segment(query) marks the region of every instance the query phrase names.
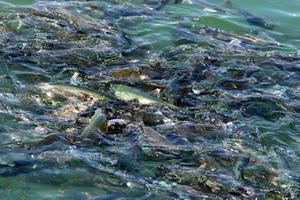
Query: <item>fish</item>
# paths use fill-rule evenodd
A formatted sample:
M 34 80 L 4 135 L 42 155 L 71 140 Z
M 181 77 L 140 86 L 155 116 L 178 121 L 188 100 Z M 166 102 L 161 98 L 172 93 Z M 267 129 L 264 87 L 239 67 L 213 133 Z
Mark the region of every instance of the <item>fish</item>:
M 262 18 L 258 17 L 247 11 L 243 10 L 234 9 L 230 0 L 224 0 L 225 5 L 219 5 L 215 3 L 212 3 L 206 0 L 191 0 L 192 3 L 195 3 L 210 9 L 213 10 L 236 15 L 241 15 L 245 17 L 246 21 L 250 24 L 264 28 L 272 30 L 275 26 L 274 24 L 268 22 Z M 169 0 L 162 0 L 160 5 L 159 5 L 157 9 L 161 9 L 171 1 Z M 184 2 L 181 0 L 182 1 L 175 0 L 174 4 L 178 4 Z
M 264 28 L 271 30 L 274 29 L 275 25 L 266 21 L 262 18 L 255 16 L 252 14 L 248 12 L 243 12 L 243 14 L 246 18 L 247 22 L 253 25 L 254 25 Z
M 13 176 L 21 174 L 28 173 L 32 171 L 37 170 L 37 167 L 41 167 L 36 165 L 39 164 L 31 157 L 27 150 L 23 149 L 5 149 L 5 148 L 0 150 L 0 176 Z M 22 150 L 24 151 L 19 152 L 17 151 Z
M 191 113 L 191 111 L 184 109 L 174 105 L 161 100 L 162 99 L 157 98 L 145 93 L 142 91 L 136 88 L 131 87 L 126 85 L 118 84 L 112 84 L 111 87 L 112 93 L 113 91 L 114 96 L 120 100 L 126 101 L 130 101 L 136 99 L 138 100 L 140 104 L 145 105 L 155 105 L 166 106 L 172 109 L 184 112 L 185 113 Z
M 274 24 L 268 22 L 262 18 L 258 17 L 247 11 L 243 10 L 234 9 L 232 6 L 232 5 L 231 1 L 223 1 L 225 2 L 225 6 L 223 6 L 215 4 L 208 2 L 205 0 L 192 0 L 194 1 L 202 4 L 222 12 L 238 15 L 239 14 L 245 17 L 246 21 L 250 24 L 264 28 L 272 30 L 274 28 Z
M 148 126 L 144 126 L 143 129 L 143 134 L 145 138 L 145 139 L 150 145 L 163 146 L 172 147 L 176 147 L 176 145 L 175 145 L 169 141 L 166 137 L 157 132 L 156 130 L 151 127 Z
M 98 108 L 95 112 L 95 113 L 92 117 L 88 126 L 86 126 L 81 134 L 82 137 L 88 137 L 94 134 L 98 129 L 98 127 L 101 131 L 102 132 L 107 132 L 107 118 L 105 114 L 103 113 L 102 109 Z
M 44 91 L 45 91 L 58 95 L 66 97 L 72 96 L 79 97 L 89 97 L 97 101 L 105 101 L 109 100 L 109 97 L 105 94 L 101 92 L 95 91 L 84 87 L 71 85 L 63 84 L 55 84 L 41 83 L 37 85 L 36 86 L 36 87 Z
M 159 10 L 161 9 L 171 1 L 169 0 L 162 0 L 160 4 L 156 9 Z M 174 3 L 177 4 L 181 3 L 184 1 L 182 0 L 174 0 Z
M 249 157 L 242 157 L 240 158 L 236 161 L 234 166 L 233 169 L 233 175 L 234 175 L 236 179 L 241 181 L 244 180 L 244 168 L 248 165 L 250 160 Z

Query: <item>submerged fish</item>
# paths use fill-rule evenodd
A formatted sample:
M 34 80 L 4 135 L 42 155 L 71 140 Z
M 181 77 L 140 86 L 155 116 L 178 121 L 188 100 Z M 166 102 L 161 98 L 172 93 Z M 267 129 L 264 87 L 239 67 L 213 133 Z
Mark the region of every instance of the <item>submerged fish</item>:
M 103 112 L 100 108 L 96 110 L 95 113 L 92 117 L 88 126 L 86 127 L 85 128 L 82 133 L 81 136 L 87 137 L 95 133 L 98 129 L 98 127 L 101 131 L 106 132 L 107 128 L 107 118 L 105 114 Z
M 266 21 L 262 18 L 256 16 L 246 11 L 240 11 L 241 14 L 245 17 L 247 22 L 250 24 L 264 28 L 272 30 L 274 28 L 274 24 L 270 23 Z
M 126 85 L 117 84 L 113 84 L 112 83 L 111 88 L 115 96 L 119 99 L 124 101 L 128 101 L 136 99 L 138 100 L 140 104 L 145 105 L 161 105 L 166 106 L 172 109 L 184 112 L 185 113 L 191 113 L 191 112 L 187 110 L 161 100 L 157 98 L 144 93 L 142 91 L 132 87 L 130 87 Z
M 105 114 L 103 113 L 102 109 L 97 109 L 95 112 L 95 113 L 91 119 L 89 125 L 86 127 L 84 129 L 81 135 L 81 136 L 86 137 L 88 137 L 94 134 L 98 129 L 99 128 L 102 132 L 106 132 L 107 128 L 107 118 Z
M 150 127 L 146 126 L 144 126 L 143 129 L 143 136 L 144 136 L 146 141 L 151 145 L 162 146 L 174 147 L 175 145 L 170 142 L 167 138 L 159 133 L 154 129 Z
M 244 178 L 244 169 L 249 163 L 249 158 L 247 157 L 243 157 L 239 158 L 236 162 L 234 167 L 233 168 L 233 174 L 237 180 L 243 180 Z
M 83 87 L 70 85 L 62 84 L 56 84 L 40 83 L 42 84 L 38 84 L 36 87 L 44 91 L 54 93 L 52 94 L 60 95 L 66 97 L 70 96 L 83 97 L 89 97 L 94 99 L 95 100 L 100 101 L 104 101 L 109 99 L 107 95 L 103 93 L 89 89 Z
M 195 3 L 205 7 L 213 11 L 218 11 L 236 15 L 241 15 L 245 17 L 247 22 L 253 25 L 254 25 L 268 29 L 272 29 L 274 28 L 274 24 L 269 23 L 262 18 L 256 16 L 246 11 L 242 10 L 235 9 L 233 8 L 230 0 L 224 0 L 225 5 L 221 5 L 214 3 L 212 3 L 206 0 L 191 0 L 192 3 Z M 171 1 L 169 0 L 162 0 L 161 3 L 157 9 L 161 9 L 167 4 Z M 175 0 L 174 3 L 177 4 L 181 3 L 184 1 L 182 0 Z
M 170 0 L 161 0 L 161 1 L 160 5 L 155 9 L 159 9 L 158 10 L 163 8 L 164 6 L 170 2 Z M 182 0 L 174 0 L 174 3 L 177 4 L 181 3 L 184 1 Z

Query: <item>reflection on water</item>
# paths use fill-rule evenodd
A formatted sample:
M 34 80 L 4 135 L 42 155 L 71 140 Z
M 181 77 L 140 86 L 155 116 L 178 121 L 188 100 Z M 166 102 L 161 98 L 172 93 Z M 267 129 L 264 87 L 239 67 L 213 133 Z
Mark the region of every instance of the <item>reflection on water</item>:
M 279 12 L 277 1 L 272 2 L 274 10 L 264 14 L 266 1 L 246 8 L 239 0 L 225 6 L 221 1 L 175 4 L 171 2 L 159 8 L 158 1 L 107 0 L 103 1 L 40 1 L 25 7 L 15 7 L 1 2 L 0 15 L 0 192 L 2 199 L 219 199 L 298 199 L 300 195 L 299 141 L 300 93 L 299 73 L 300 59 L 294 30 L 295 23 L 291 21 L 289 35 L 277 17 L 268 14 Z M 276 25 L 270 29 L 260 22 L 267 22 Z M 298 12 L 286 5 L 285 9 Z

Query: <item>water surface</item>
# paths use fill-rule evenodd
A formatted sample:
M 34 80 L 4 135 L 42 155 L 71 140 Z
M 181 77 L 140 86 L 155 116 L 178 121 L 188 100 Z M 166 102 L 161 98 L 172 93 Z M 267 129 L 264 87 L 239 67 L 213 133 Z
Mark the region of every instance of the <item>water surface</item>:
M 298 27 L 300 15 L 298 0 L 285 1 L 267 0 L 257 2 L 242 0 L 232 1 L 232 6 L 224 6 L 223 1 L 211 1 L 207 4 L 189 3 L 175 4 L 171 2 L 160 9 L 157 1 L 106 0 L 102 1 L 0 1 L 0 163 L 0 194 L 3 199 L 222 199 L 299 199 L 300 162 L 299 136 L 300 64 Z M 155 105 L 141 105 L 135 100 L 125 102 L 117 99 L 109 88 L 113 84 L 127 85 L 177 107 L 170 108 L 167 103 Z M 74 91 L 64 92 L 63 96 L 56 96 L 55 91 L 38 89 L 39 84 L 73 84 L 105 93 L 111 98 L 108 102 L 96 101 L 86 95 L 73 95 Z M 108 119 L 108 131 L 97 130 L 91 137 L 84 138 L 81 134 L 98 107 L 102 109 Z

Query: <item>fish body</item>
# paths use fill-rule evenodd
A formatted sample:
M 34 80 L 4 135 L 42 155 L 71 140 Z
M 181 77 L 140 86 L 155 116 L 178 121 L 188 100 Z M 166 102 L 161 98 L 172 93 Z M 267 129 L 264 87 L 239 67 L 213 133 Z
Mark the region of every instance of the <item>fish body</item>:
M 243 157 L 245 158 L 240 158 L 237 160 L 233 169 L 233 173 L 235 177 L 239 180 L 243 180 L 244 178 L 244 169 L 249 163 L 249 158 L 247 157 Z
M 224 5 L 220 5 L 213 3 L 210 2 L 206 0 L 192 0 L 192 2 L 197 3 L 201 5 L 218 11 L 228 13 L 228 14 L 241 15 L 245 17 L 246 21 L 250 24 L 268 29 L 273 29 L 274 27 L 274 25 L 270 23 L 269 23 L 262 18 L 256 16 L 244 10 L 240 10 L 236 9 L 233 8 L 231 2 L 225 0 L 225 7 Z
M 255 16 L 247 11 L 236 9 L 233 8 L 230 0 L 226 0 L 224 1 L 225 5 L 221 5 L 207 1 L 208 0 L 191 0 L 192 3 L 198 4 L 211 10 L 218 11 L 230 14 L 239 15 L 241 15 L 245 17 L 247 22 L 250 24 L 264 28 L 268 29 L 272 29 L 274 28 L 274 24 L 269 23 L 262 18 Z M 169 0 L 162 0 L 160 6 L 159 5 L 158 9 L 161 9 L 171 1 Z M 173 3 L 178 4 L 182 2 L 183 1 L 178 1 L 174 0 L 176 1 Z
M 101 109 L 97 109 L 95 112 L 95 113 L 91 119 L 89 124 L 83 131 L 81 135 L 83 137 L 88 137 L 93 134 L 98 130 L 98 128 L 102 131 L 103 131 L 104 133 L 107 128 L 107 118 L 106 116 Z
M 143 134 L 145 138 L 146 142 L 153 146 L 163 146 L 172 147 L 176 147 L 176 145 L 175 145 L 169 141 L 166 137 L 162 135 L 152 128 L 147 126 L 144 126 L 143 129 Z
M 109 99 L 106 94 L 96 91 L 82 87 L 78 86 L 63 84 L 54 84 L 42 83 L 36 86 L 43 91 L 51 92 L 57 95 L 65 96 L 65 97 L 69 96 L 84 97 L 90 97 L 98 101 L 104 101 Z
M 115 96 L 119 99 L 125 101 L 130 101 L 136 99 L 138 100 L 140 104 L 145 105 L 160 105 L 165 103 L 167 102 L 164 102 L 159 99 L 146 94 L 139 90 L 138 89 L 127 86 L 125 85 L 115 84 L 111 86 L 111 88 Z
M 262 18 L 255 16 L 252 14 L 246 11 L 240 11 L 241 14 L 245 17 L 247 22 L 253 25 L 261 27 L 272 30 L 274 28 L 274 24 L 270 23 L 266 21 Z
M 116 84 L 112 84 L 111 87 L 111 89 L 116 97 L 121 100 L 126 101 L 130 101 L 136 99 L 138 100 L 140 104 L 145 105 L 161 105 L 166 106 L 172 109 L 182 111 L 186 113 L 191 111 L 180 108 L 174 105 L 163 101 L 157 98 L 144 93 L 142 91 L 132 87 L 130 87 L 126 85 Z
M 160 4 L 156 9 L 159 10 L 161 9 L 171 1 L 169 0 L 162 0 Z M 174 0 L 174 3 L 177 4 L 182 3 L 183 0 Z

